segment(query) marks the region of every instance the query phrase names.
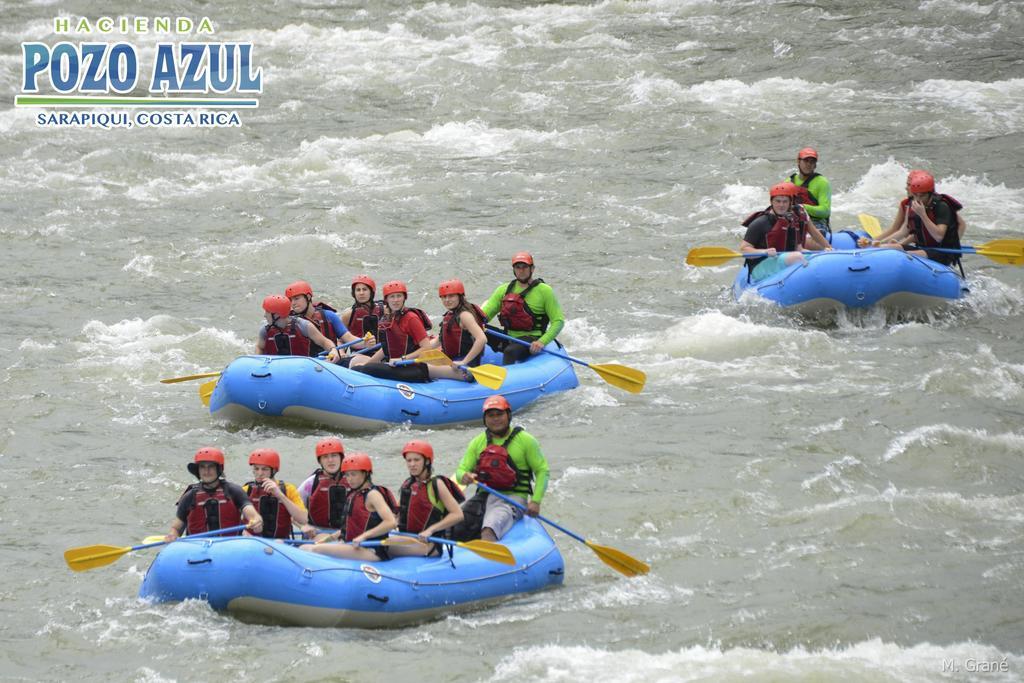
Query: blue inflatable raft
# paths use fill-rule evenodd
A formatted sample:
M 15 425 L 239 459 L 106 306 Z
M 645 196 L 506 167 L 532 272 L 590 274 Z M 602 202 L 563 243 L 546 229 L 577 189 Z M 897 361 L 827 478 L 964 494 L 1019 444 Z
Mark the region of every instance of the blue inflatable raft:
M 805 252 L 806 263 L 796 264 L 755 283 L 749 281 L 749 270 L 744 263 L 733 282 L 733 294 L 737 301 L 754 294 L 788 308 L 793 307 L 804 313 L 814 313 L 842 308 L 862 308 L 879 305 L 902 309 L 921 309 L 959 299 L 968 289 L 956 270 L 934 261 L 894 249 L 869 248 L 857 249 L 854 242 L 856 234 L 845 232 L 833 235 L 834 250 L 829 252 Z
M 573 389 L 579 384 L 571 362 L 550 353 L 540 353 L 523 362 L 508 366 L 506 379 L 497 392 L 477 383 L 443 379 L 422 383 L 405 383 L 375 377 L 317 359 L 297 356 L 241 356 L 225 368 L 210 398 L 210 411 L 213 416 L 235 422 L 251 422 L 272 417 L 296 418 L 342 429 L 374 429 L 391 424 L 407 422 L 418 425 L 437 425 L 480 422 L 483 399 L 500 392 L 516 411 L 546 394 Z M 501 356 L 487 347 L 482 363 L 501 364 Z M 547 348 L 556 353 L 565 353 L 553 342 Z
M 138 596 L 157 602 L 177 602 L 194 598 L 207 601 L 214 610 L 227 612 L 245 621 L 310 626 L 390 627 L 430 620 L 452 612 L 476 609 L 506 597 L 562 584 L 565 565 L 555 543 L 538 521 L 528 517 L 517 523 L 501 540 L 516 557 L 515 567 L 493 562 L 459 547 L 439 558 L 399 557 L 383 563 L 333 558 L 306 552 L 294 546 L 254 537 L 182 539 L 165 546 L 148 569 Z

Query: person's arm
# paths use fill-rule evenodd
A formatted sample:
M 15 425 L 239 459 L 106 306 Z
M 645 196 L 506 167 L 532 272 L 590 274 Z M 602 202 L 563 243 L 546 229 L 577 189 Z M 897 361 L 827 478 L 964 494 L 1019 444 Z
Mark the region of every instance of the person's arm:
M 561 332 L 565 324 L 564 313 L 551 287 L 545 284 L 534 289 L 539 290 L 538 294 L 542 296 L 543 310 L 549 320 L 547 330 L 540 338 L 531 344 L 531 353 L 538 353 Z M 534 350 L 534 346 L 539 347 Z
M 462 365 L 468 365 L 482 353 L 487 342 L 486 335 L 481 326 L 477 321 L 476 317 L 471 311 L 462 311 L 459 317 L 460 325 L 463 330 L 469 332 L 473 339 L 473 344 L 459 364 Z M 457 365 L 453 362 L 453 366 Z
M 760 216 L 747 226 L 745 234 L 740 244 L 740 251 L 746 254 L 761 254 L 765 256 L 773 256 L 777 255 L 777 250 L 773 248 L 760 248 L 755 246 L 758 242 L 763 242 L 768 229 L 770 229 L 770 219 L 764 216 Z
M 427 527 L 420 533 L 421 537 L 435 536 L 439 532 L 454 526 L 463 521 L 464 516 L 461 508 L 445 483 L 438 481 L 432 483 L 428 482 L 427 486 L 436 485 L 438 495 L 445 508 L 446 512 L 445 516 L 440 520 L 434 524 Z
M 495 316 L 500 310 L 501 300 L 507 287 L 507 283 L 497 286 L 492 295 L 480 306 L 488 320 L 493 320 Z
M 486 440 L 486 432 L 476 437 L 470 441 L 455 473 L 455 480 L 465 485 L 475 482 L 475 476 L 472 472 L 476 467 L 479 456 L 483 449 L 483 444 Z
M 267 494 L 271 495 L 277 499 L 286 509 L 292 518 L 293 522 L 301 526 L 307 523 L 308 519 L 306 510 L 294 487 L 286 483 L 284 492 L 276 481 L 268 479 L 262 485 Z
M 335 343 L 342 341 L 351 341 L 358 338 L 351 334 L 339 315 L 334 311 L 323 309 L 321 313 L 325 319 L 333 329 L 336 338 Z
M 437 342 L 428 335 L 418 314 L 413 313 L 404 315 L 399 324 L 400 328 L 409 336 L 417 347 L 415 350 L 407 354 L 402 355 L 400 359 L 391 359 L 394 360 L 409 360 L 414 359 L 420 355 L 422 351 L 435 347 Z
M 911 209 L 921 220 L 925 228 L 935 241 L 942 242 L 951 220 L 951 213 L 948 208 L 944 204 L 940 204 L 935 207 L 936 220 L 933 222 L 927 213 L 926 207 L 915 199 L 911 204 Z
M 248 522 L 246 531 L 255 534 L 261 533 L 263 528 L 263 521 L 261 516 L 241 486 L 225 481 L 224 486 L 225 495 L 231 499 Z
M 907 214 L 903 202 L 900 202 L 897 213 L 890 227 L 879 235 L 873 242 L 880 243 L 890 239 L 895 240 L 897 234 L 906 228 L 907 218 Z
M 260 327 L 255 348 L 255 353 L 258 355 L 262 355 L 264 352 L 265 346 L 267 339 L 266 332 L 267 334 L 267 329 L 266 325 Z
M 524 450 L 525 459 L 527 465 L 534 475 L 533 492 L 527 505 L 528 513 L 532 516 L 539 514 L 541 502 L 545 494 L 549 479 L 549 466 L 547 461 L 540 449 L 539 444 L 533 436 L 528 434 L 520 434 L 521 444 Z
M 247 506 L 242 509 L 242 513 L 248 523 L 246 531 L 250 532 L 256 535 L 260 534 L 263 529 L 263 522 L 262 518 L 257 511 L 254 505 L 250 502 Z
M 386 534 L 397 527 L 397 521 L 390 507 L 385 500 L 382 494 L 377 490 L 371 490 L 366 496 L 366 505 L 368 510 L 379 515 L 382 521 L 377 525 L 365 531 L 352 539 L 355 544 L 367 539 L 379 537 Z
M 819 175 L 808 184 L 807 189 L 817 200 L 817 204 L 804 204 L 803 207 L 812 218 L 821 220 L 829 218 L 831 213 L 831 188 L 829 180 L 823 176 Z
M 194 491 L 189 489 L 179 500 L 177 506 L 175 519 L 171 522 L 169 532 L 165 537 L 165 541 L 172 542 L 181 536 L 185 529 L 187 517 L 193 504 L 194 496 Z
M 325 350 L 330 351 L 334 348 L 335 343 L 322 334 L 313 323 L 305 319 L 297 318 L 299 330 L 313 343 Z

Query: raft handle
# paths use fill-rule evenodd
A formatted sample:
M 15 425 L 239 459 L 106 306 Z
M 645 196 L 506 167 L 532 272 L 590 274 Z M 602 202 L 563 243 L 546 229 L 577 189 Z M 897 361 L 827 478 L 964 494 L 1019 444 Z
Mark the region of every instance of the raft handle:
M 564 568 L 560 567 L 560 568 L 553 570 L 549 570 L 549 575 L 557 576 L 561 576 L 564 575 Z
M 367 595 L 368 598 L 378 601 L 382 603 L 386 603 L 389 601 L 389 597 L 386 596 L 382 597 L 369 593 Z
M 213 562 L 212 558 L 203 558 L 205 559 L 198 560 L 188 559 L 187 562 L 190 565 L 197 565 L 205 563 L 211 563 Z
M 401 409 L 401 412 L 407 415 L 414 417 L 416 417 L 420 415 L 420 411 L 408 411 L 404 409 Z
M 862 272 L 866 271 L 870 269 L 870 265 L 865 265 L 857 267 L 852 266 L 848 266 L 848 270 L 852 272 Z
M 261 373 L 251 372 L 251 376 L 257 378 L 264 378 L 269 377 L 271 376 L 271 372 L 267 371 L 269 372 Z

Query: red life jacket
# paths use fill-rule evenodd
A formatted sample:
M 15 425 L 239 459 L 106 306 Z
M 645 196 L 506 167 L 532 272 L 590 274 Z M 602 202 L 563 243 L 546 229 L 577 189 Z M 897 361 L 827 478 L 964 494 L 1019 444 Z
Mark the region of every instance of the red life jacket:
M 807 187 L 813 179 L 821 175 L 817 172 L 813 172 L 801 181 L 798 178 L 799 174 L 795 173 L 790 176 L 789 181 L 798 188 L 797 201 L 802 204 L 818 205 L 817 197 L 811 193 Z
M 398 515 L 398 530 L 406 532 L 417 533 L 439 521 L 447 514 L 447 510 L 439 495 L 438 486 L 439 479 L 448 489 L 457 503 L 462 503 L 466 498 L 460 489 L 451 479 L 438 474 L 425 483 L 414 477 L 409 477 L 402 485 L 400 492 L 400 507 Z
M 776 221 L 770 230 L 765 236 L 766 248 L 774 248 L 779 252 L 798 250 L 798 247 L 803 245 L 806 235 L 806 214 L 800 205 L 795 205 L 793 212 L 782 217 L 776 217 Z M 742 222 L 743 227 L 748 227 L 753 221 L 762 216 L 774 217 L 770 208 L 753 213 Z M 761 245 L 752 245 L 758 247 Z
M 333 479 L 321 469 L 314 471 L 314 475 L 312 490 L 308 499 L 308 512 L 310 523 L 318 527 L 339 529 L 343 526 L 345 519 L 345 509 L 347 495 L 350 489 L 339 471 L 338 479 Z
M 263 519 L 263 528 L 261 536 L 267 538 L 290 538 L 292 529 L 292 517 L 285 505 L 275 497 L 268 494 L 262 486 L 257 486 L 255 480 L 244 484 L 243 489 L 253 503 Z M 284 481 L 276 480 L 282 492 L 286 492 L 286 485 Z
M 474 342 L 473 336 L 460 326 L 459 316 L 464 309 L 460 308 L 453 311 L 447 311 L 442 321 L 441 330 L 441 350 L 452 359 L 462 359 L 468 354 L 472 347 Z M 480 307 L 475 304 L 470 303 L 470 309 L 474 315 L 479 325 L 483 326 L 486 321 L 486 316 Z M 472 365 L 479 365 L 481 353 L 474 360 Z
M 193 502 L 186 519 L 186 534 L 191 535 L 236 526 L 241 523 L 241 512 L 232 500 L 225 493 L 222 479 L 215 490 L 210 491 L 199 483 L 194 484 L 185 491 L 186 496 L 191 490 L 195 491 Z M 237 533 L 229 535 L 240 535 Z
M 387 487 L 372 485 L 369 488 L 349 491 L 345 512 L 346 520 L 345 540 L 350 541 L 367 530 L 380 524 L 382 519 L 378 513 L 369 511 L 365 502 L 366 496 L 370 490 L 378 490 L 383 496 L 386 503 L 397 514 L 398 506 L 392 493 Z
M 537 315 L 530 309 L 525 300 L 525 296 L 537 285 L 544 282 L 543 279 L 538 278 L 531 281 L 527 287 L 520 293 L 512 292 L 519 280 L 512 280 L 507 287 L 501 302 L 498 318 L 506 332 L 510 330 L 537 332 L 542 335 L 546 331 L 549 321 L 548 316 L 544 313 Z
M 532 493 L 532 471 L 525 471 L 518 469 L 509 454 L 507 448 L 511 441 L 522 431 L 522 427 L 515 427 L 507 438 L 501 445 L 489 443 L 490 439 L 488 434 L 488 444 L 479 456 L 476 467 L 474 471 L 480 481 L 497 490 Z
M 271 355 L 286 355 L 309 356 L 311 344 L 309 339 L 299 328 L 295 318 L 290 316 L 288 326 L 284 328 L 273 325 L 265 325 L 266 342 L 264 346 L 264 354 Z
M 383 302 L 368 302 L 365 304 L 353 303 L 348 329 L 354 336 L 363 337 L 368 332 L 372 332 L 376 338 L 378 331 L 378 324 L 379 320 L 384 314 L 384 307 Z
M 329 305 L 322 302 L 317 302 L 309 305 L 313 308 L 310 318 L 306 318 L 310 323 L 314 324 L 321 333 L 330 341 L 335 342 L 337 338 L 337 332 L 322 311 L 327 310 L 333 312 L 337 311 Z M 316 356 L 324 350 L 317 344 L 310 342 L 308 355 L 312 356 Z
M 378 326 L 379 334 L 379 340 L 382 344 L 385 361 L 411 353 L 417 348 L 410 335 L 406 334 L 399 326 L 400 321 L 407 315 L 411 314 L 418 315 L 426 331 L 432 328 L 432 324 L 429 318 L 420 308 L 406 307 L 394 314 L 387 314 L 381 318 Z
M 920 246 L 951 248 L 960 248 L 959 235 L 959 221 L 958 212 L 962 209 L 962 205 L 955 199 L 945 194 L 935 194 L 931 203 L 926 209 L 926 214 L 934 224 L 936 220 L 935 209 L 935 203 L 940 201 L 946 204 L 950 209 L 953 217 L 952 224 L 947 226 L 946 232 L 941 241 L 935 239 L 925 227 L 922 220 L 910 209 L 910 197 L 906 198 L 901 202 L 901 206 L 908 216 L 909 226 L 915 237 L 916 244 Z

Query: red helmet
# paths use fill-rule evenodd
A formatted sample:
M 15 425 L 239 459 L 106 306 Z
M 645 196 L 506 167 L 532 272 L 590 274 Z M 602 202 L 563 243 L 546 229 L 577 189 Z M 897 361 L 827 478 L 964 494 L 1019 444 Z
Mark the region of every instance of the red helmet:
M 439 297 L 443 297 L 452 294 L 458 294 L 465 295 L 465 289 L 463 283 L 457 279 L 452 279 L 441 282 L 439 286 Z
M 421 440 L 412 440 L 405 444 L 402 450 L 403 458 L 406 453 L 416 453 L 422 455 L 428 463 L 432 464 L 434 457 L 434 452 L 432 446 L 427 441 Z
M 797 196 L 798 192 L 797 186 L 790 182 L 783 182 L 772 186 L 769 193 L 771 198 L 778 196 L 784 196 L 793 197 Z
M 353 297 L 354 297 L 354 287 L 358 284 L 362 284 L 368 287 L 371 291 L 371 299 L 376 291 L 376 283 L 371 277 L 365 274 L 358 274 L 352 280 L 351 285 Z
M 498 410 L 504 410 L 511 413 L 511 406 L 503 395 L 494 395 L 484 399 L 482 412 L 485 413 L 489 410 L 497 409 Z
M 195 465 L 202 462 L 212 462 L 223 466 L 225 462 L 224 454 L 221 450 L 214 447 L 202 447 L 195 452 L 194 461 Z
M 933 175 L 924 170 L 912 170 L 908 176 L 908 188 L 910 192 L 916 193 L 935 192 L 935 183 Z
M 251 452 L 248 461 L 250 465 L 261 465 L 270 467 L 273 472 L 280 471 L 280 455 L 276 450 L 268 448 L 260 448 Z
M 817 152 L 814 148 L 810 147 L 805 147 L 798 152 L 797 160 L 800 160 L 809 158 L 813 158 L 817 161 L 819 157 Z
M 517 263 L 526 263 L 531 266 L 535 264 L 532 256 L 529 252 L 523 251 L 517 253 L 512 256 L 512 262 L 513 266 Z
M 311 299 L 314 296 L 310 285 L 305 281 L 300 280 L 289 285 L 285 290 L 285 296 L 289 299 L 297 295 L 303 294 L 307 296 Z
M 225 461 L 223 451 L 214 447 L 202 447 L 195 452 L 193 462 L 187 464 L 187 470 L 194 476 L 199 477 L 198 470 L 199 463 L 213 463 L 217 465 L 219 475 L 223 472 Z
M 386 297 L 391 294 L 396 293 L 402 293 L 408 296 L 407 288 L 405 283 L 398 280 L 390 281 L 384 284 L 383 289 L 383 295 Z
M 354 471 L 364 471 L 373 473 L 372 462 L 368 454 L 361 452 L 353 452 L 345 457 L 341 465 L 341 472 Z
M 317 460 L 321 457 L 328 454 L 336 453 L 344 456 L 344 447 L 342 442 L 339 438 L 333 437 L 328 437 L 317 443 L 315 451 Z
M 281 294 L 267 296 L 263 301 L 263 309 L 273 315 L 280 317 L 291 316 L 291 304 L 288 298 Z

